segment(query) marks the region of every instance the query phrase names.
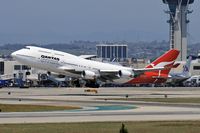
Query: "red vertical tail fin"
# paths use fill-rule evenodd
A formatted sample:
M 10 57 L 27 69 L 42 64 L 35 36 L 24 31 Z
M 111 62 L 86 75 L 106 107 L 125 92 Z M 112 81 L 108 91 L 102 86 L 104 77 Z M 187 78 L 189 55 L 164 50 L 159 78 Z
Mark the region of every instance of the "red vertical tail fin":
M 167 68 L 163 70 L 152 71 L 146 72 L 135 78 L 126 83 L 133 84 L 147 84 L 151 83 L 153 84 L 158 83 L 162 83 L 166 82 L 166 81 L 168 77 L 169 72 L 171 69 L 172 68 L 178 66 L 175 64 L 174 66 L 174 63 L 179 54 L 179 51 L 177 50 L 170 50 L 158 58 L 150 64 L 145 67 L 148 68 L 159 67 L 163 67 Z
M 174 49 L 173 49 L 171 50 L 170 50 L 165 53 L 161 56 L 159 57 L 154 61 L 150 64 L 146 66 L 146 68 L 161 67 L 169 67 L 169 69 L 163 70 L 162 70 L 160 74 L 168 74 L 170 72 L 171 68 L 173 68 L 174 63 L 179 54 L 179 51 Z

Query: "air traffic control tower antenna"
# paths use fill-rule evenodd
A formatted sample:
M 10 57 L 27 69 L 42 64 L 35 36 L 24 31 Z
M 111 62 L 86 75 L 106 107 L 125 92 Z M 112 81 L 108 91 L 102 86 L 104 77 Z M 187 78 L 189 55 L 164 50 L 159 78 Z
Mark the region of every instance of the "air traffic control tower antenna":
M 163 0 L 163 3 L 168 4 L 169 10 L 170 11 L 165 11 L 166 13 L 170 15 L 170 19 L 167 21 L 170 25 L 170 47 L 171 49 L 175 49 L 180 50 L 180 52 L 179 56 L 177 60 L 180 61 L 186 61 L 187 53 L 187 25 L 189 22 L 189 20 L 187 18 L 187 14 L 192 13 L 192 11 L 189 11 L 188 8 L 189 4 L 191 4 L 195 1 L 193 0 Z

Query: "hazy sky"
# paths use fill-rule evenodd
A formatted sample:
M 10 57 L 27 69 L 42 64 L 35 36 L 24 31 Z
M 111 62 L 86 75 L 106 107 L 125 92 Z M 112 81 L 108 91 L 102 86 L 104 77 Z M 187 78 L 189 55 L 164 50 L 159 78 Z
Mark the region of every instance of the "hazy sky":
M 168 40 L 169 28 L 167 22 L 168 16 L 162 11 L 168 9 L 167 6 L 162 3 L 162 0 L 0 0 L 0 44 L 11 43 L 38 43 L 42 44 L 53 43 L 64 43 L 73 40 L 92 40 L 102 41 L 100 40 L 116 41 L 120 40 L 135 41 Z M 191 21 L 189 27 L 189 35 L 191 42 L 200 42 L 200 30 L 199 26 L 200 22 L 200 1 L 196 0 L 194 4 L 190 7 L 195 11 L 189 17 Z

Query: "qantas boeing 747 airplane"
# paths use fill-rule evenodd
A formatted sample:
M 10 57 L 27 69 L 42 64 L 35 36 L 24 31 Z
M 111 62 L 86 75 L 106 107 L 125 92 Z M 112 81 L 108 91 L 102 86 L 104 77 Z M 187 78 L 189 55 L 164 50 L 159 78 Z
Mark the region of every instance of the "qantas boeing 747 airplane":
M 99 87 L 99 84 L 97 84 L 97 81 L 106 82 L 113 82 L 123 84 L 145 84 L 152 83 L 152 84 L 165 82 L 167 80 L 170 69 L 172 68 L 177 57 L 180 51 L 174 50 L 170 50 L 161 56 L 146 67 L 141 69 L 137 69 L 106 63 L 89 60 L 67 53 L 59 51 L 43 48 L 32 46 L 26 46 L 26 47 L 15 52 L 11 54 L 17 61 L 25 65 L 53 72 L 64 75 L 70 76 L 76 78 L 85 80 L 87 83 L 87 87 Z

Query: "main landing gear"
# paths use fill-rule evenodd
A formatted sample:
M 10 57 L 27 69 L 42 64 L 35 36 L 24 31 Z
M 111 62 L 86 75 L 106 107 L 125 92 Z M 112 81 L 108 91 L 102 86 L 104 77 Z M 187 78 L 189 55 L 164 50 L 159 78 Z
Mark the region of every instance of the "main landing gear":
M 73 81 L 73 85 L 76 87 L 84 87 L 95 88 L 99 88 L 100 86 L 100 84 L 95 81 L 97 80 L 91 81 L 87 81 L 80 79 L 76 79 Z

